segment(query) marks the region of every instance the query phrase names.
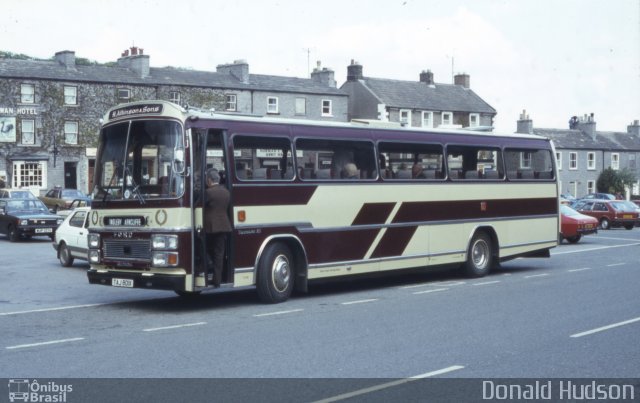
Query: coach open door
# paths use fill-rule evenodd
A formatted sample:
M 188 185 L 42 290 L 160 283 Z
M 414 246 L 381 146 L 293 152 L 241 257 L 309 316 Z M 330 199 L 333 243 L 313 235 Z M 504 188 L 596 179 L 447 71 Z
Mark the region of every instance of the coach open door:
M 229 187 L 226 179 L 227 163 L 225 152 L 225 143 L 223 131 L 214 129 L 206 130 L 193 129 L 194 158 L 193 165 L 193 208 L 194 232 L 193 236 L 194 244 L 194 291 L 211 285 L 212 271 L 211 260 L 207 251 L 206 234 L 204 230 L 204 219 L 205 207 L 207 202 L 205 193 L 206 185 L 206 170 L 213 167 L 219 171 L 221 178 L 221 186 Z M 224 260 L 224 267 L 222 275 L 222 284 L 231 283 L 233 279 L 229 262 L 231 242 L 228 238 Z

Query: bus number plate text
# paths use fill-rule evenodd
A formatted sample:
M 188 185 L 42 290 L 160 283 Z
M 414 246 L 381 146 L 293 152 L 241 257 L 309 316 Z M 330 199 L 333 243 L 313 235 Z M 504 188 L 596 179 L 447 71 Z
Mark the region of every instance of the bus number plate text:
M 134 284 L 133 280 L 131 279 L 126 279 L 112 278 L 112 286 L 121 287 L 133 288 Z

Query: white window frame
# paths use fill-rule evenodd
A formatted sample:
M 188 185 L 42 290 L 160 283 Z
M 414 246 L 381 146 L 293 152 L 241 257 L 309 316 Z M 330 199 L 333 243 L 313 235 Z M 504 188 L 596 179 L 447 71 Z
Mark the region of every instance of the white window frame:
M 480 114 L 478 113 L 470 113 L 469 116 L 469 127 L 479 127 L 480 125 Z M 474 121 L 475 119 L 475 123 Z
M 78 144 L 79 125 L 78 121 L 64 121 L 64 134 L 65 144 L 76 145 Z
M 411 125 L 411 110 L 407 109 L 400 109 L 399 112 L 399 121 L 401 124 L 405 124 L 409 126 Z
M 79 89 L 75 86 L 71 86 L 65 85 L 63 89 L 64 95 L 64 105 L 77 105 L 77 91 Z
M 278 97 L 269 96 L 268 98 L 267 96 L 267 104 L 266 106 L 267 110 L 267 114 L 278 114 L 279 112 L 279 102 Z
M 235 94 L 225 94 L 225 110 L 228 111 L 237 111 L 237 95 Z
M 35 85 L 33 84 L 21 84 L 21 103 L 26 104 L 34 104 L 35 102 Z
M 47 161 L 13 161 L 13 168 L 12 187 L 17 188 L 30 188 L 47 189 Z
M 532 154 L 533 153 L 524 151 L 520 153 L 520 168 L 523 169 L 531 169 L 532 165 Z
M 578 168 L 578 153 L 576 152 L 570 152 L 569 155 L 569 170 L 577 170 Z
M 560 152 L 556 151 L 556 160 L 557 168 L 558 170 L 562 170 L 562 152 Z
M 422 111 L 421 114 L 421 126 L 427 128 L 433 128 L 433 112 L 429 111 Z
M 587 194 L 595 193 L 596 191 L 595 185 L 595 181 L 593 180 L 588 180 L 587 183 Z
M 179 91 L 170 91 L 169 96 L 169 100 L 174 103 L 179 104 L 180 104 L 181 99 L 181 95 Z
M 451 112 L 442 112 L 441 114 L 441 118 L 442 120 L 441 125 L 447 126 L 453 124 L 453 113 Z
M 612 153 L 611 156 L 611 168 L 616 171 L 620 169 L 620 154 L 618 153 Z
M 301 116 L 306 116 L 306 98 L 304 97 L 296 97 L 295 100 L 295 114 Z
M 588 152 L 587 155 L 587 169 L 590 170 L 595 170 L 596 168 L 596 153 L 594 152 Z
M 120 100 L 127 100 L 131 99 L 131 89 L 123 87 L 118 87 L 116 93 L 117 91 L 117 98 Z
M 332 113 L 332 100 L 324 99 L 321 102 L 321 115 L 326 117 L 330 117 L 333 116 Z
M 21 145 L 35 145 L 35 120 L 31 119 L 22 119 L 21 122 Z M 25 133 L 29 133 L 31 136 L 25 136 Z M 24 139 L 30 139 L 30 142 Z M 31 126 L 30 128 L 27 126 Z

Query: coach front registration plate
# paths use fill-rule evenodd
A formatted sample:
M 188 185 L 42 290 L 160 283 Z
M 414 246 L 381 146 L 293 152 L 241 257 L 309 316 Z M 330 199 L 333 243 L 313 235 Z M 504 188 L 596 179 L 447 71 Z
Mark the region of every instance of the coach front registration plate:
M 132 279 L 126 279 L 112 278 L 112 286 L 132 288 L 134 285 L 134 283 Z

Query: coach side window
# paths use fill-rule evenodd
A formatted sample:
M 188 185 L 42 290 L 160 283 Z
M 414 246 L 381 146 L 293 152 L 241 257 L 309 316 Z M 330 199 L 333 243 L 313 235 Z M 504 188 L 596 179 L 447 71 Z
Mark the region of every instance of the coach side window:
M 504 179 L 504 172 L 500 149 L 491 148 L 484 146 L 447 146 L 447 165 L 449 178 L 456 180 L 500 180 Z
M 319 139 L 298 138 L 296 142 L 296 151 L 298 174 L 304 180 L 338 180 L 361 179 L 377 179 L 374 148 L 372 142 L 349 140 Z
M 551 180 L 555 177 L 554 173 L 553 156 L 550 150 L 522 149 L 505 149 L 505 162 L 508 180 Z
M 443 150 L 441 145 L 437 145 L 406 143 L 398 143 L 382 142 L 378 144 L 378 150 L 380 154 L 380 174 L 384 180 L 432 180 L 444 178 L 444 165 Z
M 291 144 L 288 138 L 252 136 L 246 135 L 235 135 L 233 139 L 235 170 L 236 179 L 251 181 L 291 180 L 294 178 L 293 163 Z

